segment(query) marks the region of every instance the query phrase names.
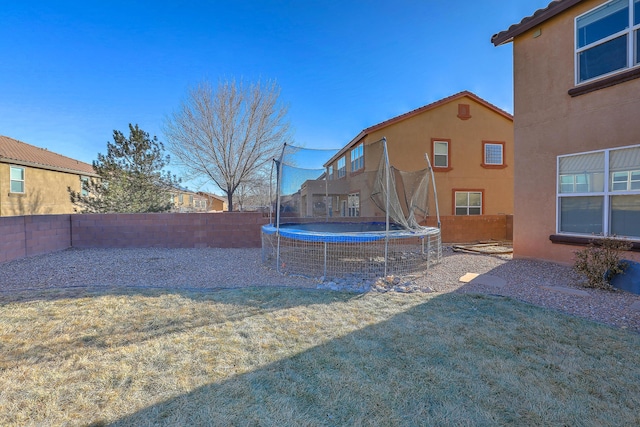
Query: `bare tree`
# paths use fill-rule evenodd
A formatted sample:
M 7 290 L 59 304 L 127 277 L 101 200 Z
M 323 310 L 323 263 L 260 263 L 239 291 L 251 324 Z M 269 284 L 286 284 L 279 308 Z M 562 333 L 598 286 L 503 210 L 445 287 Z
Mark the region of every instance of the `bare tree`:
M 288 108 L 279 102 L 280 89 L 273 81 L 266 84 L 256 83 L 247 86 L 232 80 L 219 83 L 215 90 L 206 81 L 189 91 L 187 98 L 173 114 L 165 120 L 164 129 L 169 149 L 190 178 L 208 177 L 227 195 L 229 210 L 233 210 L 233 195 L 242 183 L 249 183 L 258 177 L 262 169 L 269 166 L 269 162 L 278 154 L 283 144 L 289 140 L 289 124 L 286 118 Z
M 240 211 L 247 210 L 263 209 L 266 208 L 270 205 L 270 197 L 274 194 L 274 190 L 269 188 L 271 184 L 269 175 L 265 173 L 266 171 L 262 170 L 257 177 L 242 183 L 237 187 L 236 195 L 237 205 Z

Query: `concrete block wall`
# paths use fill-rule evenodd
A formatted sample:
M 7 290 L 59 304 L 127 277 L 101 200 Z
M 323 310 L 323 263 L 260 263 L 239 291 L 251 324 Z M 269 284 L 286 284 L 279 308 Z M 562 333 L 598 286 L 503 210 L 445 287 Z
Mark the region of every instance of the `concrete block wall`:
M 268 218 L 263 217 L 262 213 L 232 212 L 222 213 L 166 213 L 144 214 L 81 214 L 71 216 L 73 248 L 120 248 L 133 247 L 142 248 L 153 247 L 176 248 L 205 248 L 209 247 L 228 248 L 249 248 L 261 246 L 261 238 L 260 227 L 268 222 Z
M 4 217 L 0 218 L 0 263 L 29 256 L 37 255 L 65 249 L 71 247 L 70 215 L 37 215 L 33 216 L 24 216 Z
M 441 216 L 441 228 L 442 232 L 441 237 L 443 243 L 469 243 L 488 240 L 507 241 L 512 240 L 513 234 L 513 217 L 510 215 L 484 215 L 480 216 Z M 437 222 L 436 218 L 429 218 L 427 222 L 428 226 L 436 226 Z
M 83 248 L 141 248 L 152 247 L 175 248 L 261 248 L 261 227 L 270 220 L 261 213 L 233 212 L 219 213 L 168 213 L 146 214 L 89 214 L 0 217 L 0 263 L 29 256 L 47 253 L 72 247 Z M 441 217 L 443 243 L 464 243 L 485 240 L 512 240 L 513 218 L 508 215 L 486 215 L 482 216 L 447 216 Z M 430 218 L 426 223 L 431 226 L 436 226 L 436 218 Z M 332 218 L 332 221 L 346 221 L 354 219 Z M 380 218 L 358 218 L 364 220 L 380 221 Z

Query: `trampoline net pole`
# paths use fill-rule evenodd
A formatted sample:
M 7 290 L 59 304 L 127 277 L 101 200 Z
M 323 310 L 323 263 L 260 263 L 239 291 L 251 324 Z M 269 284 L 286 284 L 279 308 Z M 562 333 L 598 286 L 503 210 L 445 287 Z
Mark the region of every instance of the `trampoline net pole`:
M 389 198 L 390 176 L 390 169 L 386 137 L 382 137 L 383 146 L 383 150 L 385 158 L 385 167 L 386 205 L 385 213 L 386 229 L 385 238 L 384 273 L 385 277 L 387 276 L 388 266 L 388 255 L 389 233 L 389 213 L 390 203 Z

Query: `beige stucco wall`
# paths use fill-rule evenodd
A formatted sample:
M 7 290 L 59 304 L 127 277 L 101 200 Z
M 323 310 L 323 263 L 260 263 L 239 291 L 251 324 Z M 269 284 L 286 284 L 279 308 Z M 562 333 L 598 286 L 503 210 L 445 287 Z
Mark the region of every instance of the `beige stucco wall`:
M 386 126 L 367 135 L 364 140 L 365 170 L 375 170 L 378 166 L 381 153 L 374 145 L 367 145 L 387 137 L 390 164 L 401 170 L 414 171 L 426 168 L 427 164 L 424 154 L 428 153 L 431 159 L 431 150 L 432 139 L 450 139 L 450 171 L 435 171 L 435 175 L 440 215 L 454 215 L 454 190 L 480 190 L 484 191 L 483 214 L 489 215 L 513 213 L 513 175 L 514 171 L 513 122 L 506 117 L 466 96 L 441 105 L 404 120 Z M 487 169 L 482 167 L 483 157 L 483 141 L 505 142 L 504 158 L 507 167 L 502 169 Z M 349 150 L 346 154 L 347 178 L 351 192 L 358 192 L 370 184 L 372 178 L 366 174 L 351 174 Z M 368 198 L 368 194 L 361 193 L 361 216 L 378 216 L 382 215 Z M 470 104 L 471 119 L 463 120 L 458 118 L 458 104 Z M 435 199 L 430 195 L 430 214 L 435 215 Z
M 640 78 L 572 98 L 567 91 L 574 87 L 574 17 L 603 3 L 604 0 L 586 1 L 551 19 L 516 38 L 513 43 L 514 61 L 514 98 L 515 158 L 514 253 L 515 257 L 544 259 L 567 263 L 572 262 L 576 247 L 551 243 L 548 237 L 556 232 L 556 157 L 560 155 L 640 143 L 640 121 L 637 116 L 640 109 Z M 534 37 L 536 30 L 541 30 L 539 37 Z
M 18 165 L 25 168 L 25 194 L 10 193 L 10 164 L 0 162 L 0 216 L 5 216 L 51 214 L 69 214 L 74 212 L 67 188 L 69 187 L 75 191 L 80 191 L 80 176 L 75 174 L 53 171 Z

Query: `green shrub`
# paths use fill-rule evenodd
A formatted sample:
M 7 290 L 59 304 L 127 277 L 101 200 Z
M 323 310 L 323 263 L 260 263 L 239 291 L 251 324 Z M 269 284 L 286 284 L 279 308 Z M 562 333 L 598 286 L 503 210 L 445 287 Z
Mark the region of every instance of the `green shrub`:
M 626 263 L 620 261 L 621 253 L 628 250 L 632 247 L 631 243 L 627 241 L 616 239 L 615 236 L 595 239 L 583 250 L 575 252 L 576 260 L 573 268 L 575 272 L 582 275 L 586 278 L 585 287 L 611 290 L 615 289 L 611 286 L 610 282 L 615 275 L 623 273 L 625 268 L 627 267 Z

